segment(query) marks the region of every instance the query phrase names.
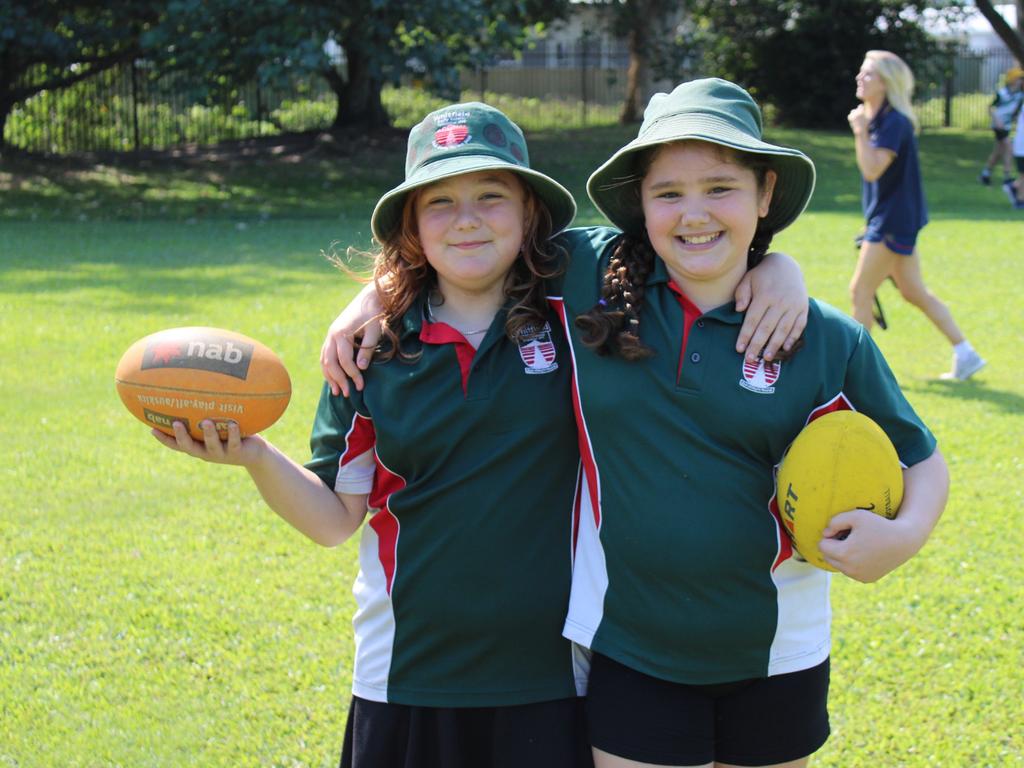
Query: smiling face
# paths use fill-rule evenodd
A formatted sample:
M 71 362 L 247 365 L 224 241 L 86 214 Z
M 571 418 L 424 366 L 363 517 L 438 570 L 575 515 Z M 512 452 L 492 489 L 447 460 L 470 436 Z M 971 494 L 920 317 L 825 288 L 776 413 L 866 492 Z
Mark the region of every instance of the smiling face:
M 776 177 L 773 171 L 766 171 L 763 185 L 759 185 L 757 174 L 746 166 L 728 149 L 701 141 L 687 141 L 666 145 L 657 151 L 641 183 L 641 194 L 647 232 L 654 250 L 665 262 L 669 273 L 683 291 L 704 311 L 728 301 L 747 268 L 747 255 L 759 218 L 767 214 Z
M 420 242 L 427 260 L 437 272 L 439 287 L 443 295 L 452 289 L 478 294 L 502 289 L 505 277 L 518 256 L 523 242 L 526 213 L 526 189 L 515 174 L 505 171 L 483 171 L 460 175 L 431 184 L 418 192 L 413 204 Z
M 886 95 L 886 87 L 874 64 L 871 60 L 866 59 L 862 64 L 856 78 L 856 97 L 861 101 L 868 104 L 877 105 L 881 104 Z

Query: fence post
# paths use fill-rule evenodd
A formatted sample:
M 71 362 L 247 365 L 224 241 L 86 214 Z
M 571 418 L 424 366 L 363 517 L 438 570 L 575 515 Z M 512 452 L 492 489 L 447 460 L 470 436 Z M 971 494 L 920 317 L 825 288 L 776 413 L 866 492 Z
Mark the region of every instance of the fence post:
M 134 58 L 130 64 L 130 72 L 132 111 L 133 133 L 133 149 L 137 152 L 141 149 L 140 142 L 138 115 L 138 94 L 136 64 Z
M 954 51 L 950 50 L 945 69 L 943 87 L 943 100 L 944 104 L 943 119 L 943 127 L 949 128 L 952 124 L 952 104 L 955 88 L 954 80 L 956 73 L 956 61 L 954 58 Z
M 581 113 L 582 127 L 586 127 L 588 122 L 587 72 L 587 60 L 588 46 L 587 44 L 588 38 L 585 32 L 581 40 L 581 60 L 580 64 L 581 76 Z
M 949 128 L 952 124 L 952 113 L 953 87 L 953 78 L 951 74 L 947 73 L 944 80 L 944 114 L 943 123 L 944 127 Z
M 256 116 L 257 124 L 256 131 L 257 137 L 262 136 L 262 95 L 261 86 L 258 74 L 257 73 L 256 88 Z

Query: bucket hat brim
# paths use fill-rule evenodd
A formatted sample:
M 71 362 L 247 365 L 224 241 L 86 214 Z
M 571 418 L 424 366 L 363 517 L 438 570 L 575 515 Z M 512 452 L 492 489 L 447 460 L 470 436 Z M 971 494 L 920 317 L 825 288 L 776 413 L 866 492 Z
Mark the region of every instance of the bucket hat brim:
M 568 227 L 576 215 L 577 207 L 572 194 L 559 183 L 542 173 L 526 167 L 497 159 L 492 155 L 461 154 L 442 158 L 420 167 L 401 184 L 383 195 L 378 202 L 371 216 L 371 229 L 378 242 L 383 242 L 401 223 L 402 212 L 407 195 L 415 189 L 446 179 L 469 173 L 491 170 L 507 171 L 515 174 L 530 186 L 550 212 L 553 235 Z
M 639 190 L 640 176 L 636 163 L 638 153 L 649 148 L 678 141 L 695 140 L 708 142 L 743 152 L 769 156 L 777 178 L 765 224 L 775 233 L 792 223 L 805 208 L 811 197 L 815 184 L 815 171 L 813 163 L 805 154 L 796 149 L 770 144 L 754 137 L 712 111 L 671 114 L 657 120 L 637 138 L 619 150 L 591 175 L 587 183 L 588 194 L 595 206 L 615 225 L 628 234 L 642 235 L 645 225 Z

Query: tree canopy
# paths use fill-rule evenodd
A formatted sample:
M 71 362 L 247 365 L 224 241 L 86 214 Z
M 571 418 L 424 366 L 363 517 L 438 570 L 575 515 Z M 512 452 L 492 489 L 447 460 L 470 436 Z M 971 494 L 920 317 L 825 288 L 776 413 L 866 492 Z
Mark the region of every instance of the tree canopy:
M 118 0 L 63 2 L 56 0 L 0 0 L 0 135 L 12 105 L 41 91 L 62 88 L 118 64 L 138 59 L 150 61 L 154 78 L 172 72 L 184 73 L 196 94 L 230 89 L 257 76 L 265 82 L 312 73 L 326 78 L 338 101 L 334 127 L 386 125 L 388 120 L 380 101 L 381 87 L 408 72 L 418 73 L 429 89 L 453 96 L 458 92 L 457 67 L 485 61 L 497 52 L 521 48 L 528 34 L 568 11 L 568 0 L 262 0 Z
M 57 2 L 53 0 L 0 0 L 0 146 L 7 116 L 16 103 L 42 91 L 63 88 L 138 56 L 140 32 L 158 17 L 161 3 L 144 0 L 105 0 L 73 2 Z
M 927 74 L 924 63 L 932 58 L 940 46 L 918 22 L 925 7 L 935 3 L 910 3 L 893 0 L 827 0 L 816 2 L 797 0 L 731 0 L 727 4 L 710 0 L 695 0 L 694 9 L 699 26 L 695 40 L 704 53 L 705 71 L 734 80 L 749 88 L 758 100 L 768 100 L 775 108 L 778 122 L 806 127 L 844 127 L 849 109 L 854 105 L 854 78 L 867 49 L 887 49 L 903 57 L 912 65 L 919 80 Z

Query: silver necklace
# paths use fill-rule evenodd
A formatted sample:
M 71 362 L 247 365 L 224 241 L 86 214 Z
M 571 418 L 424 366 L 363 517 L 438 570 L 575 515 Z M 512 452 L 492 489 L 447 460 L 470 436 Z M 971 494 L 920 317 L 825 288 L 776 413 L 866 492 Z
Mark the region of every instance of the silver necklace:
M 482 329 L 470 331 L 462 331 L 454 326 L 446 323 L 466 337 L 485 333 L 489 330 L 489 326 Z M 426 304 L 426 311 L 428 320 L 432 323 L 440 322 L 434 316 L 431 307 L 431 300 L 429 295 Z

